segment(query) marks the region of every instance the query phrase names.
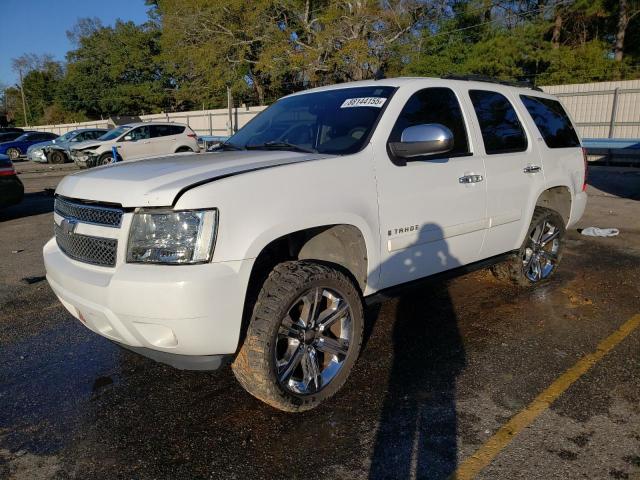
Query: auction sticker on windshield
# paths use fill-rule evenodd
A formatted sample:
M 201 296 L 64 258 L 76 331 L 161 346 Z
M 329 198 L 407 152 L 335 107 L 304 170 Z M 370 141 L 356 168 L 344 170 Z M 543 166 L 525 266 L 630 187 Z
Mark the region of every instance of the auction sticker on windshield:
M 372 107 L 381 108 L 384 104 L 387 98 L 381 97 L 360 97 L 358 98 L 350 98 L 345 100 L 342 104 L 340 108 L 365 107 Z

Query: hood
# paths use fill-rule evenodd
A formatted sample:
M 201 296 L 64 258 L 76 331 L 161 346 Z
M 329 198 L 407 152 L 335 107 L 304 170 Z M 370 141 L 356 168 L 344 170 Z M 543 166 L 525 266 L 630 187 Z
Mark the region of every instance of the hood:
M 34 144 L 28 147 L 27 153 L 28 153 L 36 149 L 39 149 L 46 146 L 51 145 L 55 142 L 52 140 L 49 141 L 47 141 Z
M 179 192 L 193 185 L 224 177 L 266 168 L 327 158 L 332 155 L 315 154 L 281 151 L 257 151 L 253 150 L 192 154 L 175 154 L 170 156 L 128 161 L 96 168 L 66 176 L 58 185 L 56 193 L 67 197 L 101 202 L 118 203 L 124 207 L 171 206 Z
M 65 144 L 69 143 L 69 148 L 72 150 L 81 150 L 88 147 L 100 146 L 102 144 L 106 142 L 112 142 L 110 141 L 87 140 L 80 142 L 71 144 L 71 142 L 65 142 Z

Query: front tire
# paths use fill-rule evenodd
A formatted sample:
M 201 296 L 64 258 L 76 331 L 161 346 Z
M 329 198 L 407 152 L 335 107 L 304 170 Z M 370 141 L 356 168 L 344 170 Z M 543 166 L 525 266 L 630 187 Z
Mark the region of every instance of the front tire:
M 291 412 L 300 412 L 314 408 L 333 395 L 343 386 L 359 354 L 363 329 L 363 308 L 360 295 L 353 283 L 345 274 L 327 266 L 305 261 L 292 261 L 277 265 L 264 283 L 255 305 L 245 340 L 232 366 L 233 371 L 240 384 L 253 396 L 280 410 Z
M 519 286 L 526 287 L 545 281 L 555 273 L 560 262 L 564 245 L 565 229 L 564 221 L 560 215 L 553 210 L 541 207 L 536 207 L 532 220 L 522 245 L 516 255 L 512 258 L 491 268 L 492 272 L 496 278 Z
M 11 148 L 7 149 L 6 154 L 10 159 L 13 162 L 18 160 L 20 156 L 21 153 L 19 149 L 15 148 Z
M 66 157 L 63 152 L 55 150 L 50 153 L 49 160 L 50 164 L 62 164 L 66 162 Z
M 96 166 L 108 165 L 114 163 L 114 158 L 112 153 L 106 153 L 99 157 L 99 159 Z

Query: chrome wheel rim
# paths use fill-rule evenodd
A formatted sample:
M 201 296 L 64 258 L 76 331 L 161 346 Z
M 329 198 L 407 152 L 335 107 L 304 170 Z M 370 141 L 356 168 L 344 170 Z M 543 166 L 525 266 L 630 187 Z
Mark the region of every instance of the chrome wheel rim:
M 289 309 L 279 328 L 275 345 L 275 357 L 276 375 L 281 386 L 293 393 L 305 395 L 316 393 L 327 386 L 339 373 L 346 360 L 352 340 L 352 309 L 342 294 L 332 289 L 315 287 L 301 294 Z
M 10 160 L 14 161 L 18 159 L 19 155 L 19 154 L 18 150 L 14 149 L 9 149 L 7 153 L 10 158 Z
M 560 230 L 558 226 L 548 220 L 544 220 L 535 227 L 530 234 L 522 258 L 524 275 L 532 282 L 537 282 L 550 276 L 557 266 L 558 260 L 558 253 L 560 246 Z

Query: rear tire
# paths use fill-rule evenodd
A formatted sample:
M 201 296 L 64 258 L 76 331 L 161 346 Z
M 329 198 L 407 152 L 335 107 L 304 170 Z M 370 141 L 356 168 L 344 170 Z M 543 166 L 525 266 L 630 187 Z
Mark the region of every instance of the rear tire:
M 50 153 L 49 160 L 50 164 L 62 164 L 66 162 L 66 157 L 63 152 L 55 150 Z
M 278 409 L 290 412 L 299 412 L 312 409 L 335 394 L 344 384 L 359 354 L 363 329 L 363 309 L 360 295 L 353 282 L 343 273 L 327 266 L 305 261 L 293 261 L 279 264 L 273 270 L 263 285 L 255 305 L 245 340 L 232 366 L 233 371 L 240 384 L 253 396 Z
M 564 220 L 557 212 L 543 207 L 536 207 L 532 220 L 522 245 L 516 255 L 504 262 L 491 267 L 491 271 L 497 279 L 523 287 L 527 287 L 545 281 L 555 273 L 560 262 L 564 245 L 565 227 Z
M 13 162 L 18 160 L 20 156 L 21 153 L 19 149 L 15 148 L 11 148 L 7 149 L 6 154 L 10 159 Z
M 191 148 L 187 147 L 181 147 L 177 149 L 175 153 L 192 152 L 194 151 Z

